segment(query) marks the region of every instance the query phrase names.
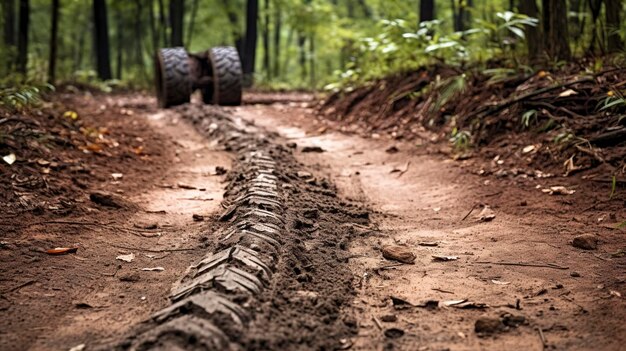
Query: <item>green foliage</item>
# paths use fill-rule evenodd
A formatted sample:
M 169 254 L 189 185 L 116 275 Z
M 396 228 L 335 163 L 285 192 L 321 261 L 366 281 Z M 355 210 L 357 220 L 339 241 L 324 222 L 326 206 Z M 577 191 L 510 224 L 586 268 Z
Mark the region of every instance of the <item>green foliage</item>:
M 522 116 L 521 121 L 522 125 L 526 128 L 530 128 L 531 121 L 537 121 L 537 117 L 538 111 L 534 109 L 525 112 Z
M 461 151 L 465 150 L 470 147 L 471 143 L 471 133 L 468 131 L 460 131 L 455 127 L 452 131 L 450 141 L 454 147 L 457 151 Z
M 42 100 L 42 94 L 55 90 L 53 86 L 48 84 L 30 84 L 26 83 L 24 84 L 12 84 L 12 86 L 6 87 L 0 86 L 0 109 L 5 109 L 11 111 L 19 111 L 26 108 L 38 106 Z

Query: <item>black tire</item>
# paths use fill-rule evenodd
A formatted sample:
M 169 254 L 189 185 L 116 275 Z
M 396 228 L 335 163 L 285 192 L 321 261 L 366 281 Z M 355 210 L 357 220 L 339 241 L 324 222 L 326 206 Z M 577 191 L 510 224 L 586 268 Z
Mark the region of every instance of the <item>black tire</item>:
M 164 48 L 157 51 L 155 62 L 155 76 L 157 91 L 157 97 L 159 106 L 165 108 L 186 103 L 190 101 L 191 89 L 189 58 L 185 49 L 181 47 Z
M 237 50 L 233 47 L 214 47 L 209 50 L 208 55 L 212 70 L 213 82 L 213 86 L 205 88 L 202 92 L 204 102 L 222 105 L 229 105 L 231 106 L 240 105 L 242 100 L 242 69 L 241 64 Z

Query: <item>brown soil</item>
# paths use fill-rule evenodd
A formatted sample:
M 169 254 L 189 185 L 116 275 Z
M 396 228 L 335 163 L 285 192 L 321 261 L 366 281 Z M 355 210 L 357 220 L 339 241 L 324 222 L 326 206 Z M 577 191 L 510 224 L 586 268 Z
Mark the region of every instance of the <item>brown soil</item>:
M 522 147 L 540 142 L 519 136 L 490 143 L 477 152 L 454 157 L 447 145 L 426 142 L 440 137 L 421 128 L 414 132 L 421 137 L 418 147 L 409 135 L 399 140 L 382 127 L 353 127 L 317 116 L 307 98 L 276 103 L 277 97 L 256 96 L 257 104 L 221 109 L 256 125 L 247 127 L 275 157 L 286 206 L 287 230 L 270 286 L 244 305 L 255 317 L 242 334 L 226 334 L 239 348 L 259 350 L 372 350 L 517 349 L 619 350 L 626 339 L 624 297 L 626 280 L 624 229 L 616 228 L 626 217 L 623 187 L 617 187 L 612 197 L 609 176 L 596 164 L 586 172 L 554 172 L 538 167 L 545 158 L 541 152 L 523 152 Z M 67 96 L 59 100 L 68 107 L 52 108 L 56 117 L 66 109 L 78 111 L 82 125 L 106 126 L 119 146 L 105 145 L 101 154 L 85 153 L 77 148 L 93 140 L 72 123 L 61 128 L 58 119 L 32 117 L 71 140 L 54 149 L 54 162 L 69 164 L 70 159 L 91 172 L 91 176 L 77 174 L 71 166 L 43 173 L 36 159 L 52 158 L 34 146 L 12 166 L 2 165 L 1 171 L 47 180 L 48 186 L 28 189 L 31 198 L 45 200 L 43 211 L 36 209 L 38 202 L 20 203 L 20 192 L 12 182 L 21 177 L 3 177 L 1 183 L 11 214 L 2 213 L 0 263 L 3 274 L 0 283 L 0 349 L 65 350 L 84 343 L 88 349 L 118 341 L 135 330 L 155 312 L 171 304 L 167 298 L 172 287 L 189 267 L 217 245 L 222 191 L 227 204 L 243 173 L 224 139 L 198 132 L 176 112 L 153 110 L 153 99 L 134 95 L 115 96 Z M 107 209 L 88 200 L 93 190 L 103 190 L 123 197 L 125 208 Z M 416 255 L 414 265 L 383 259 L 382 246 L 396 245 Z M 600 241 L 597 250 L 581 250 L 570 243 L 578 234 L 592 234 Z M 78 253 L 52 257 L 43 250 L 64 246 L 79 246 Z M 568 195 L 551 195 L 541 190 L 558 185 L 576 192 Z M 71 210 L 59 212 L 49 204 L 63 204 L 69 200 Z M 118 255 L 135 253 L 131 263 L 115 260 Z M 215 175 L 217 165 L 232 171 L 225 177 Z M 193 222 L 192 214 L 205 214 L 205 222 Z M 197 129 L 208 131 L 212 120 L 208 120 Z M 166 268 L 163 272 L 141 270 L 159 266 Z M 79 175 L 83 188 L 72 186 Z M 113 179 L 110 173 L 123 173 L 122 179 Z M 443 262 L 432 257 L 457 257 Z M 307 145 L 317 152 L 302 152 Z M 145 229 L 155 221 L 158 229 Z M 350 135 L 358 131 L 369 138 Z

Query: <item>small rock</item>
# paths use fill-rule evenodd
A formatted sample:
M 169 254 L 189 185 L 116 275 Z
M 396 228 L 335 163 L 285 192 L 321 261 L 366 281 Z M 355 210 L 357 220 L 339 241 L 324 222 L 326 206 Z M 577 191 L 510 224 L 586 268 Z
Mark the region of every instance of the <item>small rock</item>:
M 301 152 L 304 153 L 321 153 L 325 151 L 325 150 L 318 146 L 306 146 L 302 148 Z
M 581 276 L 580 273 L 574 271 L 570 273 L 570 276 L 573 277 L 579 277 Z
M 520 315 L 515 315 L 507 313 L 503 316 L 502 320 L 503 324 L 509 327 L 515 327 L 515 328 L 521 325 L 526 323 L 526 319 L 524 316 Z
M 386 152 L 391 154 L 399 152 L 399 150 L 395 145 L 393 146 L 392 146 L 386 149 L 385 152 Z
M 598 242 L 598 238 L 595 235 L 591 234 L 583 234 L 575 237 L 574 238 L 572 244 L 575 247 L 586 250 L 593 250 L 597 249 Z
M 123 199 L 120 197 L 109 193 L 97 191 L 91 193 L 89 197 L 91 201 L 99 205 L 107 207 L 118 208 L 122 208 L 124 203 Z
M 415 261 L 416 257 L 411 251 L 404 247 L 398 246 L 386 246 L 382 248 L 382 254 L 384 258 L 397 261 L 404 263 L 411 264 Z
M 302 171 L 298 171 L 297 174 L 298 177 L 301 178 L 308 178 L 312 177 L 312 174 L 310 172 Z
M 119 280 L 123 282 L 136 282 L 140 280 L 140 275 L 136 273 L 126 273 L 119 276 Z
M 397 320 L 397 316 L 394 314 L 387 314 L 389 315 L 384 315 L 380 318 L 382 322 L 396 322 Z
M 392 339 L 396 339 L 402 337 L 405 333 L 402 329 L 396 328 L 392 328 L 385 330 L 384 335 L 388 338 Z
M 482 318 L 477 319 L 475 323 L 475 332 L 481 334 L 492 334 L 497 332 L 503 329 L 504 325 L 502 323 L 500 319 L 496 318 L 480 317 Z
M 227 173 L 227 171 L 224 167 L 218 166 L 216 166 L 215 171 L 215 175 L 223 175 Z
M 290 142 L 286 144 L 286 147 L 293 149 L 296 149 L 297 147 L 297 143 L 293 142 Z
M 481 222 L 488 222 L 493 220 L 496 216 L 495 212 L 488 206 L 485 206 L 478 216 L 479 216 L 478 220 Z
M 196 214 L 193 214 L 192 217 L 193 220 L 196 221 L 204 221 L 204 216 Z

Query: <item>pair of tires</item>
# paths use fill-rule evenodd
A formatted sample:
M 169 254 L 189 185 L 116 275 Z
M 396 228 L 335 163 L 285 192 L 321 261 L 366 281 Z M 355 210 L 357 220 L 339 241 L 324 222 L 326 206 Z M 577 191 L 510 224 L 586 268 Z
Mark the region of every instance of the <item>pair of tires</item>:
M 208 104 L 227 105 L 240 105 L 242 97 L 242 71 L 241 64 L 237 50 L 233 47 L 215 47 L 201 53 L 189 54 L 184 47 L 164 48 L 157 51 L 155 63 L 155 77 L 159 106 L 166 108 L 190 102 L 190 97 L 194 90 L 199 89 L 202 94 L 203 101 Z

